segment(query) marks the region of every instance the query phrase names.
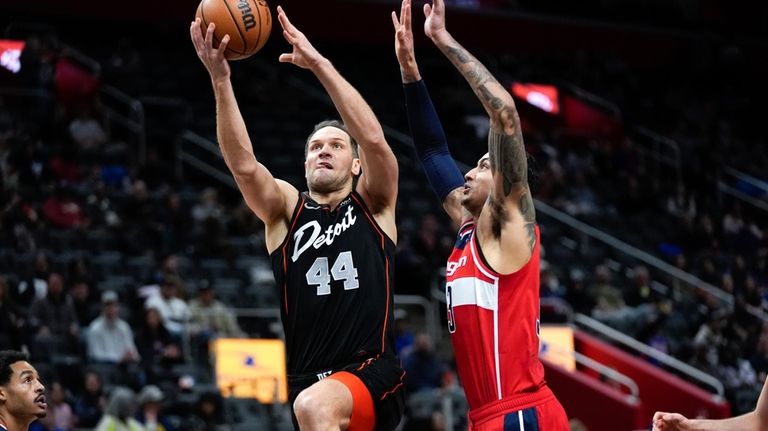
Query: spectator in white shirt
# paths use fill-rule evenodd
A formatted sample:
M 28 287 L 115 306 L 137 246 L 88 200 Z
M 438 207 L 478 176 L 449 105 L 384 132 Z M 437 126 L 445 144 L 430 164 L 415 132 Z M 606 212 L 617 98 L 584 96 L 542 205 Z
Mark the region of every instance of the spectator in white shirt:
M 94 320 L 88 328 L 87 341 L 87 350 L 89 359 L 96 362 L 115 363 L 137 362 L 139 358 L 134 342 L 133 334 L 129 325 L 119 317 L 118 295 L 113 291 L 105 291 L 102 296 L 103 307 L 101 316 Z
M 180 281 L 176 276 L 166 275 L 160 283 L 160 292 L 148 298 L 145 303 L 145 309 L 153 308 L 157 309 L 167 330 L 173 335 L 180 335 L 183 333 L 185 324 L 189 318 L 189 308 L 186 302 L 178 297 L 178 292 Z

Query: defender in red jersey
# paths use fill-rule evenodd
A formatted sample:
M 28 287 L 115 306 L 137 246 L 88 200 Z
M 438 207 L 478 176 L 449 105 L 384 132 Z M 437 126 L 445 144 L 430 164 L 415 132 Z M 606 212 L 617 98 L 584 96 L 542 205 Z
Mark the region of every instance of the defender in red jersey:
M 563 431 L 569 429 L 567 417 L 562 407 L 545 383 L 543 367 L 538 358 L 539 342 L 539 231 L 527 176 L 527 157 L 523 142 L 519 119 L 513 99 L 481 63 L 452 38 L 445 26 L 445 11 L 443 0 L 436 0 L 424 6 L 426 34 L 465 77 L 491 118 L 487 152 L 463 178 L 450 155 L 444 133 L 416 65 L 411 28 L 411 0 L 403 0 L 400 17 L 393 13 L 392 17 L 396 32 L 396 50 L 404 85 L 409 120 L 416 148 L 428 177 L 450 218 L 460 228 L 455 246 L 446 266 L 446 290 L 449 329 L 454 346 L 459 375 L 470 406 L 469 421 L 471 430 L 512 430 Z

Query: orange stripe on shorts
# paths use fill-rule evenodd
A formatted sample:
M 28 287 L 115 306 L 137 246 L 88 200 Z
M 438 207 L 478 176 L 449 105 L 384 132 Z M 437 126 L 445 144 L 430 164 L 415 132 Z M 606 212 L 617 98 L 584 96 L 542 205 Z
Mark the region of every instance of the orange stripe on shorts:
M 363 382 L 355 375 L 349 372 L 341 371 L 333 374 L 326 378 L 337 380 L 346 386 L 351 392 L 353 399 L 353 407 L 349 425 L 346 431 L 370 431 L 374 429 L 375 425 L 375 415 L 372 396 Z

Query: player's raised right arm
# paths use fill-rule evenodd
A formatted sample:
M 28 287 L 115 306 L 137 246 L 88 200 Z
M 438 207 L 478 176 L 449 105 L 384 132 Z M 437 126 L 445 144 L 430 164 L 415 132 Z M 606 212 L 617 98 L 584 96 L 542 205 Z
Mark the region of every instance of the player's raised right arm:
M 276 180 L 266 168 L 256 160 L 248 133 L 237 103 L 231 82 L 229 66 L 223 54 L 230 36 L 225 36 L 217 49 L 212 48 L 213 24 L 210 24 L 204 38 L 200 26 L 198 18 L 191 25 L 190 31 L 192 40 L 199 58 L 210 74 L 216 102 L 217 136 L 224 159 L 234 178 L 246 202 L 251 209 L 267 226 L 267 246 L 270 252 L 282 241 L 279 227 L 286 224 L 298 195 L 295 188 L 284 181 Z M 269 239 L 278 233 L 277 238 Z
M 392 11 L 392 20 L 395 32 L 395 51 L 400 66 L 402 80 L 406 101 L 406 111 L 416 151 L 432 188 L 442 203 L 445 210 L 458 229 L 466 214 L 461 204 L 461 196 L 464 180 L 450 153 L 446 137 L 442 125 L 429 95 L 426 85 L 422 79 L 416 62 L 411 21 L 411 0 L 402 0 L 400 18 Z

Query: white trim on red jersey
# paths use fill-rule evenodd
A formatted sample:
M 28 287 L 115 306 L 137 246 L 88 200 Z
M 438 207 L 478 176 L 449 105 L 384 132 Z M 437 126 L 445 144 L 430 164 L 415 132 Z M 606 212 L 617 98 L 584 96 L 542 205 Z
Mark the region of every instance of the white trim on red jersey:
M 493 298 L 492 302 L 495 306 L 490 310 L 493 310 L 494 322 L 494 350 L 495 370 L 497 389 L 497 393 L 498 399 L 503 399 L 502 392 L 500 369 L 499 341 L 498 308 L 498 294 L 499 276 L 496 274 L 492 274 L 483 267 L 483 262 L 478 255 L 475 248 L 475 241 L 477 240 L 476 229 L 473 229 L 469 242 L 470 248 L 475 266 L 487 277 L 493 280 L 493 287 L 492 291 Z M 476 285 L 484 285 L 490 283 L 474 278 Z

